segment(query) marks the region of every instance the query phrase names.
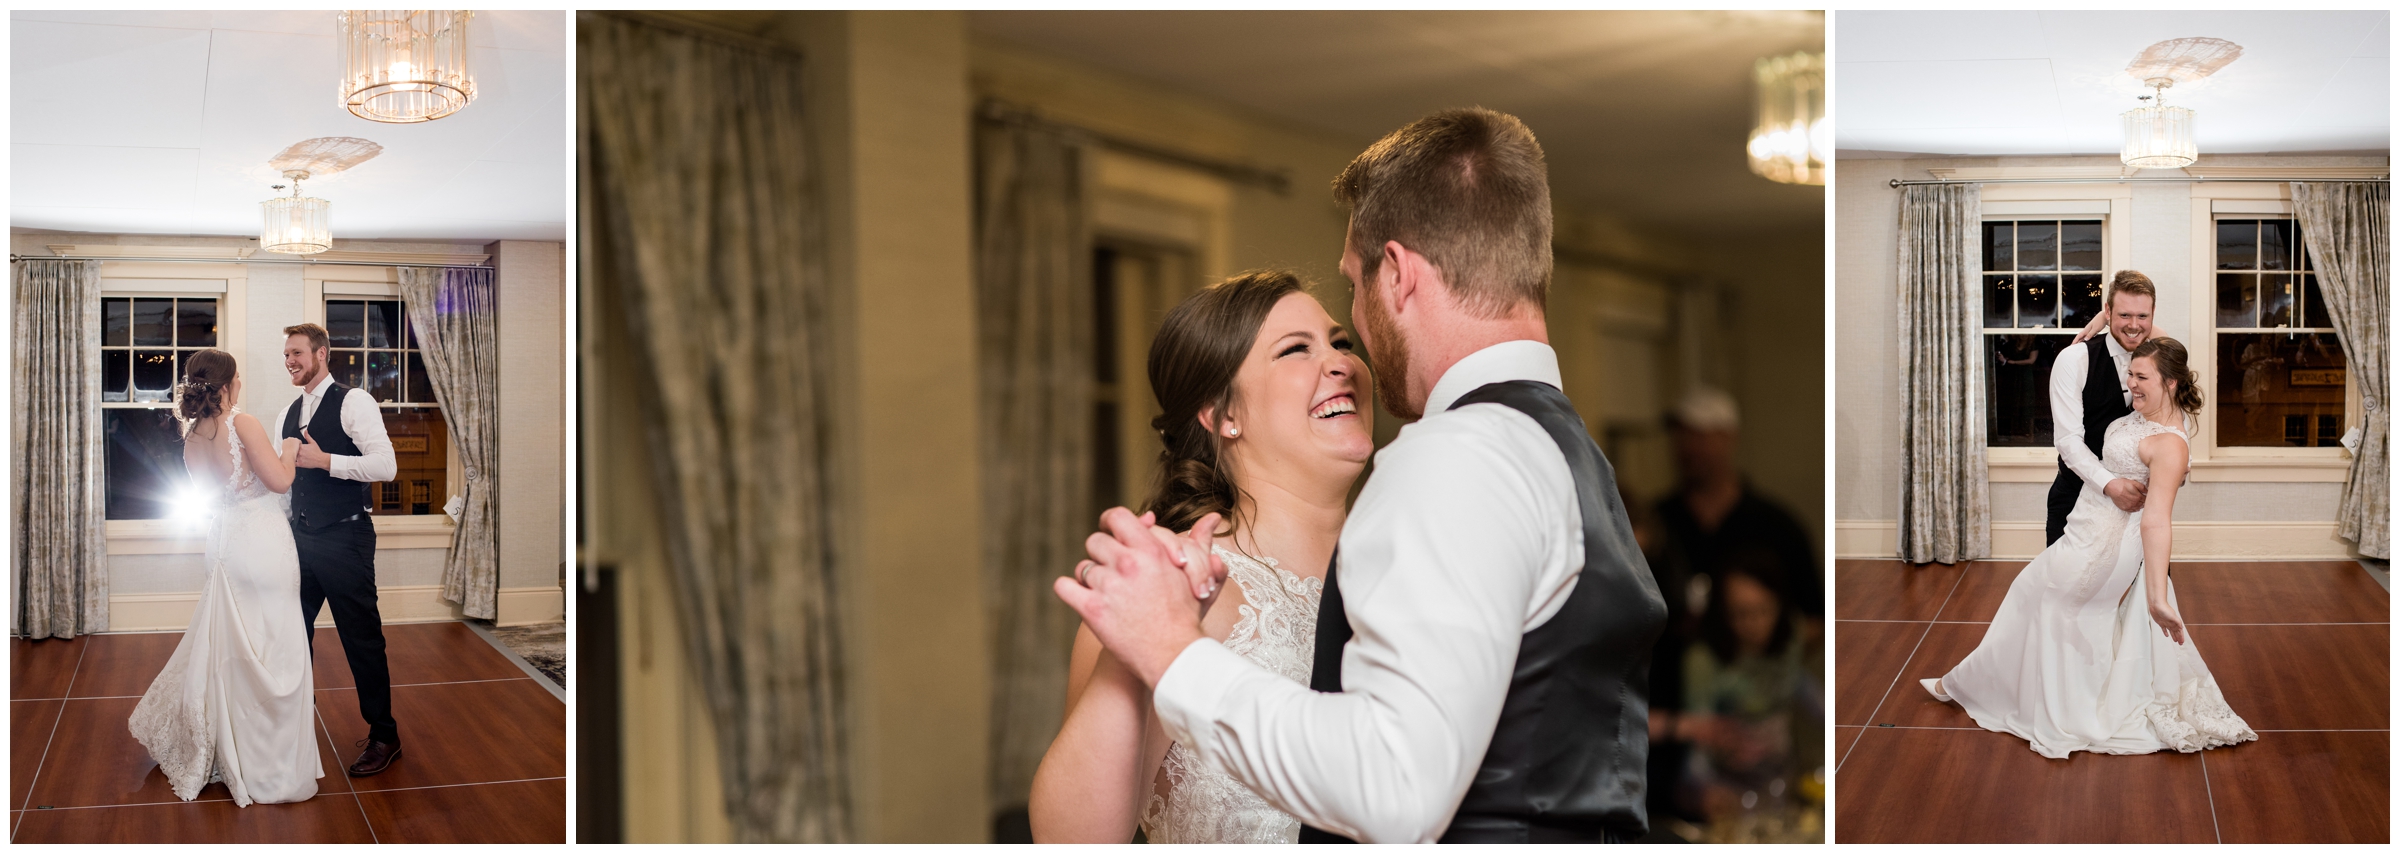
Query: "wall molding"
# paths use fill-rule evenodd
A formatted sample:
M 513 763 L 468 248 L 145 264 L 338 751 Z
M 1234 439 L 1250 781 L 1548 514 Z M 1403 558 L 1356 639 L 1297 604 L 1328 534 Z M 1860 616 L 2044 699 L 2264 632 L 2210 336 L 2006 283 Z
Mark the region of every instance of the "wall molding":
M 136 594 L 111 594 L 109 632 L 181 631 L 189 625 L 200 595 L 198 591 L 174 593 Z M 441 585 L 378 586 L 379 611 L 387 624 L 453 621 L 464 618 L 459 606 L 441 599 Z M 556 621 L 564 618 L 564 592 L 559 586 L 500 589 L 497 626 L 512 626 Z M 320 612 L 316 625 L 323 628 L 334 626 L 329 608 Z
M 2336 536 L 2336 522 L 2239 522 L 2197 521 L 2174 524 L 2176 559 L 2185 561 L 2250 560 L 2330 560 L 2353 559 L 2357 556 L 2351 544 Z M 1897 520 L 1836 520 L 1834 550 L 1836 559 L 1898 559 Z M 1993 560 L 2029 560 L 2043 550 L 2045 533 L 2042 521 L 2004 521 L 1992 523 Z
M 206 543 L 205 528 L 184 525 L 173 520 L 110 520 L 105 523 L 106 554 L 114 555 L 203 554 Z M 449 549 L 455 526 L 446 514 L 421 516 L 374 516 L 378 552 L 405 549 Z

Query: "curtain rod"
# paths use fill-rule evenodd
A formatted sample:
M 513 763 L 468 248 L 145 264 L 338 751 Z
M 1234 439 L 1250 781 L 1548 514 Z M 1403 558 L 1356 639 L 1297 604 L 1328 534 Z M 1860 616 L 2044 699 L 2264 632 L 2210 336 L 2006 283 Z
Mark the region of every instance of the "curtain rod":
M 1086 137 L 1103 146 L 1126 153 L 1186 166 L 1239 183 L 1261 186 L 1279 195 L 1290 195 L 1291 181 L 1288 170 L 1267 168 L 1217 159 L 1133 140 L 1085 127 L 1047 118 L 1030 108 L 1014 105 L 995 99 L 986 99 L 977 111 L 977 117 L 988 121 L 1037 125 L 1070 132 Z
M 270 259 L 186 258 L 139 256 L 34 256 L 11 253 L 10 262 L 49 260 L 81 260 L 104 261 L 197 263 L 278 264 L 326 265 L 392 267 L 428 267 L 478 269 L 488 268 L 488 265 L 472 264 L 414 264 L 366 261 L 287 259 Z
M 1890 180 L 1888 185 L 1893 188 L 1921 185 L 1998 184 L 2029 183 L 2062 184 L 2122 183 L 2127 184 L 2240 183 L 2388 183 L 2390 177 L 2309 179 L 2289 178 L 2231 177 L 2210 178 L 2185 176 L 2163 177 L 2076 178 L 2026 178 Z

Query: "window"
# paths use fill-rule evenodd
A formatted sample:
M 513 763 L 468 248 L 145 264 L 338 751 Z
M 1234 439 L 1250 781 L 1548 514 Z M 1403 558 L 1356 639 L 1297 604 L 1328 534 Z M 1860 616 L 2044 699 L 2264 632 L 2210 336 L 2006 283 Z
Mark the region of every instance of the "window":
M 379 515 L 427 515 L 440 513 L 448 495 L 447 427 L 401 299 L 327 298 L 324 304 L 330 351 L 330 373 L 337 382 L 367 391 L 379 404 L 395 455 L 397 473 L 393 481 L 374 485 L 372 512 Z
M 2047 388 L 2056 353 L 2072 342 L 2073 335 L 2102 311 L 2105 262 L 2104 230 L 2102 220 L 2048 219 L 1986 219 L 1982 222 L 1984 327 L 1989 445 L 1997 447 L 2048 447 L 2054 439 Z
M 218 296 L 135 296 L 127 295 L 102 298 L 101 376 L 102 424 L 105 447 L 105 520 L 163 519 L 172 515 L 173 504 L 187 486 L 180 427 L 172 411 L 173 388 L 182 376 L 183 366 L 193 352 L 218 346 Z
M 2215 377 L 2201 377 L 2214 397 L 2218 447 L 2327 447 L 2337 445 L 2345 428 L 2346 360 L 2319 293 L 2317 280 L 2296 220 L 2285 218 L 2240 218 L 2215 221 Z

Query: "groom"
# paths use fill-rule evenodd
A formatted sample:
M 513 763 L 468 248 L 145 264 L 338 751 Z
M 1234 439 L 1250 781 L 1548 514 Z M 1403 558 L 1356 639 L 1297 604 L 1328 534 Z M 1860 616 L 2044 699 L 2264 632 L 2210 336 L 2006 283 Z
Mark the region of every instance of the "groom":
M 2129 513 L 2143 508 L 2146 500 L 2146 485 L 2110 474 L 2099 459 L 2108 425 L 2132 412 L 2126 378 L 2131 351 L 2150 335 L 2155 296 L 2153 281 L 2138 271 L 2124 270 L 2116 273 L 2103 306 L 2107 334 L 2076 342 L 2060 351 L 2051 370 L 2049 393 L 2055 446 L 2059 457 L 2059 471 L 2047 496 L 2046 547 L 2062 538 L 2068 518 L 2085 483 L 2098 486 L 2117 507 Z
M 358 759 L 347 768 L 350 776 L 365 777 L 383 772 L 400 756 L 400 744 L 391 710 L 391 688 L 374 576 L 376 534 L 370 514 L 370 482 L 390 481 L 396 474 L 396 459 L 376 402 L 364 391 L 333 382 L 329 375 L 328 333 L 315 323 L 285 328 L 284 367 L 303 392 L 281 415 L 279 437 L 302 439 L 289 496 L 291 523 L 299 557 L 302 616 L 311 636 L 320 607 L 329 603 L 354 682 L 359 709 L 370 730 Z
M 1612 470 L 1561 391 L 1557 355 L 1546 343 L 1545 301 L 1551 273 L 1551 210 L 1542 150 L 1521 121 L 1486 109 L 1463 109 L 1433 114 L 1387 136 L 1349 164 L 1334 187 L 1352 213 L 1341 268 L 1354 284 L 1354 301 L 1384 407 L 1402 418 L 1421 417 L 1381 451 L 1343 531 L 1321 604 L 1314 685 L 1320 694 L 1254 664 L 1201 634 L 1194 588 L 1212 589 L 1220 569 L 1195 542 L 1173 551 L 1125 508 L 1110 509 L 1088 547 L 1097 566 L 1054 586 L 1107 647 L 1148 685 L 1167 733 L 1307 825 L 1300 841 L 1447 842 L 1627 842 L 1645 833 L 1648 663 L 1667 611 L 1619 503 Z

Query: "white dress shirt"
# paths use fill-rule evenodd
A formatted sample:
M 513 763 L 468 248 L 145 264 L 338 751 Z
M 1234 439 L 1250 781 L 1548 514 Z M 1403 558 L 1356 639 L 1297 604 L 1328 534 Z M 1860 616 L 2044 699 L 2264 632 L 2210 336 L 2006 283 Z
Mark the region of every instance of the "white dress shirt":
M 358 455 L 330 455 L 329 474 L 335 478 L 365 482 L 390 482 L 396 475 L 396 461 L 378 403 L 364 389 L 352 388 L 344 397 L 339 420 L 346 434 L 362 453 Z M 330 375 L 321 376 L 279 415 L 273 427 L 276 440 L 281 441 L 280 429 L 293 406 L 300 407 L 299 424 L 306 428 L 315 415 L 324 393 L 331 383 Z M 317 438 L 312 430 L 310 437 Z
M 1343 693 L 1320 693 L 1273 673 L 1206 638 L 1186 648 L 1159 679 L 1153 698 L 1167 733 L 1283 810 L 1311 825 L 1366 842 L 1434 842 L 1443 833 L 1477 772 L 1498 721 L 1523 635 L 1555 614 L 1572 591 L 1584 558 L 1580 511 L 1565 455 L 1534 418 L 1497 403 L 1444 411 L 1461 396 L 1488 383 L 1522 379 L 1560 385 L 1556 351 L 1537 341 L 1513 341 L 1482 349 L 1453 365 L 1430 392 L 1425 415 L 1376 454 L 1374 471 L 1343 527 L 1337 581 L 1354 635 L 1342 652 Z
M 2054 429 L 2054 445 L 2062 462 L 2089 485 L 2103 489 L 2114 477 L 2085 442 L 2084 429 L 2083 392 L 2090 370 L 2088 343 L 2070 345 L 2060 351 L 2054 362 L 2049 385 L 2051 410 Z M 2101 334 L 2115 367 L 2119 387 L 2128 406 L 2131 398 L 2125 379 L 2129 366 L 2130 352 L 2110 334 Z

